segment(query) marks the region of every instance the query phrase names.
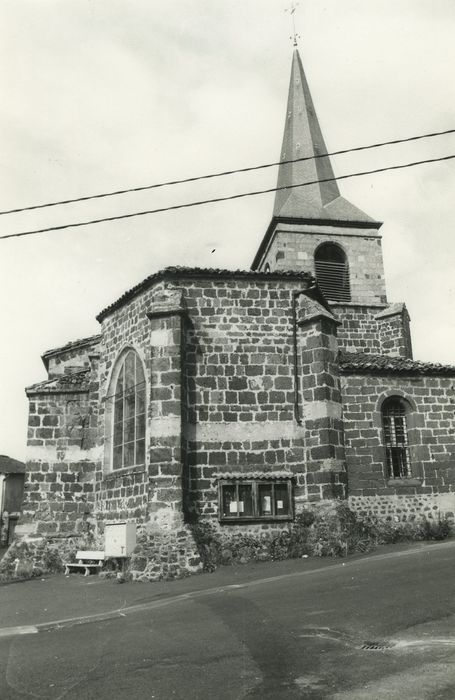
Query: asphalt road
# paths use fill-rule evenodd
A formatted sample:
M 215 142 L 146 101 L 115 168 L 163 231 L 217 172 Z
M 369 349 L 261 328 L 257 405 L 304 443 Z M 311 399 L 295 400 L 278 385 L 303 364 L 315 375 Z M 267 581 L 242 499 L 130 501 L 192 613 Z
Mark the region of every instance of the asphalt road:
M 455 700 L 455 545 L 451 544 L 352 560 L 305 570 L 300 562 L 288 565 L 285 573 L 278 567 L 257 567 L 257 578 L 238 572 L 235 584 L 203 590 L 203 577 L 197 577 L 197 587 L 187 580 L 183 594 L 143 601 L 105 619 L 43 626 L 32 634 L 0 633 L 0 700 L 21 700 L 28 698 L 79 700 L 167 699 L 204 700 L 327 698 L 334 700 Z M 148 587 L 139 587 L 146 600 Z M 91 581 L 91 585 L 103 586 L 106 582 Z M 363 648 L 365 644 L 383 648 Z

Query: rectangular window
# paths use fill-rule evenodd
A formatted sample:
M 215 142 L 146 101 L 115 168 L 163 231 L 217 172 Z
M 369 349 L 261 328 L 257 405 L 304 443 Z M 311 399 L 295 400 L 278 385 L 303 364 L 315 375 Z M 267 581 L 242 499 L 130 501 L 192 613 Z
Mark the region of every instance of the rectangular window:
M 290 479 L 282 480 L 251 480 L 224 480 L 219 482 L 219 506 L 220 520 L 236 522 L 251 520 L 287 520 L 292 519 L 292 485 Z

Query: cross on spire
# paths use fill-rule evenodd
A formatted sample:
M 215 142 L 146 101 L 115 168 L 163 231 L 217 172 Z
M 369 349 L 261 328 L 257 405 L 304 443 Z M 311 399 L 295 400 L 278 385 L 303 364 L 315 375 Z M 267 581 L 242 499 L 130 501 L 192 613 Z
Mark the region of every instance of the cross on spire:
M 294 0 L 291 0 L 290 7 L 284 11 L 289 13 L 292 18 L 292 24 L 293 34 L 290 38 L 293 42 L 294 47 L 297 47 L 297 39 L 302 37 L 296 32 L 295 16 L 296 10 L 300 3 Z

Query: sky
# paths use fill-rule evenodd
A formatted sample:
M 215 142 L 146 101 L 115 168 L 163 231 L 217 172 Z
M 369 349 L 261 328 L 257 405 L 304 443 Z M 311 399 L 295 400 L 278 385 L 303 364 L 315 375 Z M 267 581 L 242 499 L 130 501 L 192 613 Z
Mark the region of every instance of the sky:
M 4 0 L 0 5 L 0 210 L 138 186 L 279 160 L 292 53 L 292 29 L 286 0 L 128 0 Z M 97 313 L 144 277 L 168 265 L 182 265 L 248 269 L 272 215 L 273 195 L 269 195 L 21 238 L 0 241 L 0 400 L 0 452 L 22 460 L 25 456 L 27 405 L 24 387 L 47 378 L 40 356 L 46 350 L 98 332 Z M 454 128 L 455 2 L 444 0 L 301 0 L 296 12 L 299 47 L 328 151 Z M 415 359 L 455 364 L 455 281 L 455 160 L 340 182 L 341 194 L 380 222 L 389 302 L 405 301 L 410 313 Z M 0 237 L 12 233 L 276 186 L 276 169 L 0 217 Z M 336 175 L 455 153 L 455 134 L 406 145 L 336 157 L 332 161 Z

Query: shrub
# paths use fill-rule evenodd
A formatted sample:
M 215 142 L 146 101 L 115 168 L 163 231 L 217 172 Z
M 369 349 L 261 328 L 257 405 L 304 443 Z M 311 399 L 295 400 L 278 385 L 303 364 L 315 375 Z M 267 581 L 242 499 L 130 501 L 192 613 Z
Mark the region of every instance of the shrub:
M 343 502 L 329 502 L 320 504 L 313 510 L 305 510 L 296 515 L 295 521 L 286 529 L 279 531 L 266 531 L 259 536 L 220 528 L 208 521 L 190 525 L 205 571 L 213 571 L 220 565 L 242 564 L 251 561 L 281 560 L 306 556 L 346 556 L 353 553 L 366 553 L 372 551 L 379 545 L 424 540 L 434 540 L 443 539 L 449 536 L 451 528 L 450 522 L 444 518 L 434 522 L 425 520 L 398 523 L 376 519 L 371 517 L 361 518 Z

